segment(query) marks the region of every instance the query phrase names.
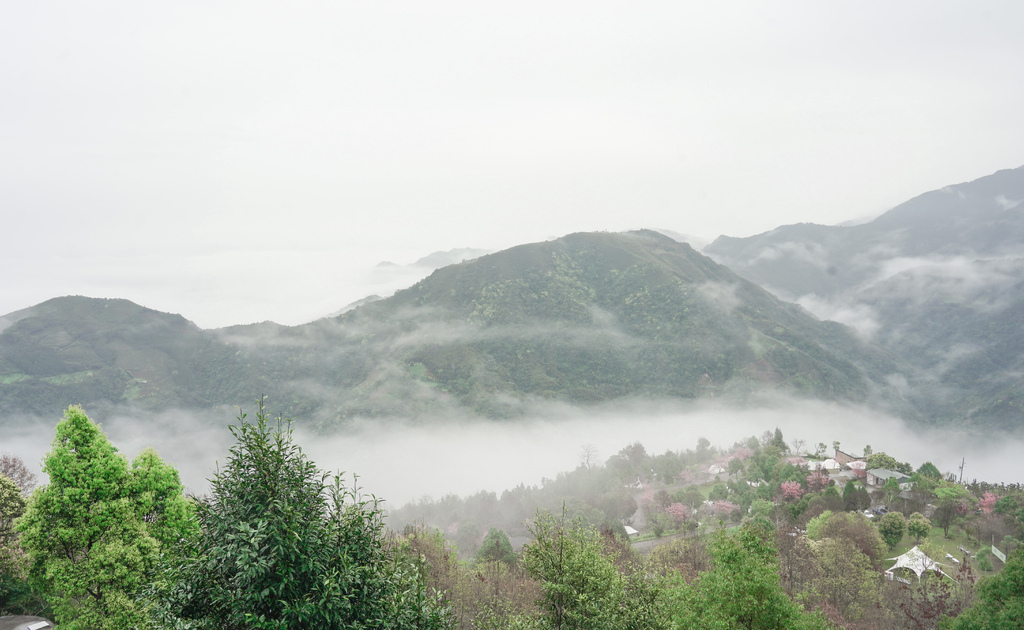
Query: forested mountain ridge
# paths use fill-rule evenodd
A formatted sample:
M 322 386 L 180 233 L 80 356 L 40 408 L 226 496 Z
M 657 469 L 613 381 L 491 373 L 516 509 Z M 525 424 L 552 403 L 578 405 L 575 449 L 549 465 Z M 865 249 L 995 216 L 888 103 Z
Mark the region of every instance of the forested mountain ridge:
M 181 316 L 158 312 L 121 299 L 97 299 L 82 297 L 64 297 L 53 299 L 6 316 L 0 337 L 0 408 L 4 412 L 52 412 L 52 404 L 70 404 L 74 401 L 120 400 L 155 406 L 178 404 L 189 406 L 196 403 L 202 370 L 187 369 L 209 344 L 208 335 Z
M 918 387 L 909 393 L 923 413 L 937 419 L 984 427 L 1018 427 L 1024 403 L 1024 337 L 1019 333 L 1024 309 L 1024 166 L 920 195 L 865 224 L 853 226 L 790 225 L 744 239 L 721 237 L 703 251 L 784 299 L 798 302 L 819 316 L 855 325 L 864 335 L 901 356 L 914 367 Z
M 347 325 L 398 324 L 415 312 L 419 336 L 406 338 L 409 348 L 403 359 L 425 383 L 435 385 L 473 409 L 490 412 L 491 394 L 500 391 L 541 398 L 589 402 L 628 396 L 677 397 L 728 396 L 736 399 L 767 388 L 827 399 L 864 402 L 885 388 L 885 376 L 901 370 L 898 359 L 861 341 L 844 326 L 815 320 L 800 308 L 782 302 L 685 245 L 650 230 L 624 234 L 582 233 L 547 242 L 520 246 L 459 265 L 439 269 L 421 283 L 341 317 Z M 443 325 L 443 330 L 431 330 L 431 325 Z
M 203 331 L 178 316 L 160 313 L 120 300 L 57 298 L 22 312 L 0 334 L 0 401 L 2 418 L 21 411 L 54 416 L 70 403 L 101 405 L 133 404 L 152 409 L 244 404 L 257 392 L 270 392 L 284 414 L 313 419 L 322 426 L 337 426 L 356 416 L 419 416 L 452 411 L 512 418 L 536 402 L 561 401 L 582 404 L 625 398 L 723 398 L 737 402 L 767 391 L 855 403 L 900 404 L 886 380 L 907 370 L 896 356 L 863 341 L 841 324 L 818 321 L 798 307 L 783 302 L 685 245 L 652 231 L 626 234 L 582 233 L 547 242 L 521 246 L 441 269 L 412 287 L 335 317 L 296 327 L 262 324 Z

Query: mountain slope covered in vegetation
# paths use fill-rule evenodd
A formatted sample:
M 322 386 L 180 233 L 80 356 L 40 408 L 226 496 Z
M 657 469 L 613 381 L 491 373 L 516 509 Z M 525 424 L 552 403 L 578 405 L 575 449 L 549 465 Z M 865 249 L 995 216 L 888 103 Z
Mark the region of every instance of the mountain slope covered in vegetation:
M 1024 343 L 1019 332 L 1024 294 L 1024 166 L 920 195 L 867 223 L 855 226 L 790 225 L 744 239 L 722 237 L 704 249 L 710 256 L 785 299 L 799 302 L 819 316 L 855 325 L 863 334 L 902 357 L 914 367 L 917 386 L 909 394 L 923 413 L 941 422 L 954 421 L 982 427 L 1017 427 L 1024 401 Z
M 6 413 L 56 414 L 70 403 L 102 405 L 132 404 L 154 409 L 242 404 L 258 392 L 270 392 L 288 415 L 315 417 L 320 424 L 333 427 L 357 416 L 424 416 L 455 411 L 511 418 L 538 402 L 557 401 L 584 404 L 627 398 L 690 399 L 712 397 L 742 402 L 767 391 L 856 403 L 900 404 L 887 382 L 906 369 L 894 355 L 861 340 L 846 326 L 817 320 L 795 305 L 787 304 L 687 246 L 653 231 L 626 233 L 582 233 L 547 242 L 521 246 L 441 269 L 408 289 L 328 319 L 290 328 L 269 323 L 205 331 L 177 316 L 154 312 L 126 301 L 59 298 L 20 312 L 0 334 L 0 403 Z

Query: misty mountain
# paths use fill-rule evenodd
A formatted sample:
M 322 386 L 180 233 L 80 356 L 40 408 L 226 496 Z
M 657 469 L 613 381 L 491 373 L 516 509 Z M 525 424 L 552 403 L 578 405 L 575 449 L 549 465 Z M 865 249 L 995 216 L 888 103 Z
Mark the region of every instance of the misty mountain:
M 895 358 L 862 342 L 844 326 L 819 322 L 798 307 L 784 303 L 685 245 L 653 231 L 622 234 L 575 234 L 553 241 L 521 246 L 441 269 L 413 287 L 350 313 L 342 321 L 353 328 L 390 326 L 392 338 L 401 340 L 391 358 L 408 367 L 416 379 L 480 413 L 502 413 L 492 405 L 504 397 L 593 402 L 629 396 L 688 398 L 719 396 L 738 398 L 769 389 L 828 399 L 864 402 L 884 388 L 885 377 L 900 370 Z
M 435 269 L 477 258 L 490 253 L 492 251 L 473 248 L 458 248 L 450 250 L 434 252 L 416 261 L 414 265 L 420 267 L 426 267 L 431 269 Z
M 803 224 L 783 226 L 762 234 L 745 238 L 721 236 L 702 251 L 743 276 L 789 300 L 810 294 L 824 298 L 885 279 L 914 264 L 917 258 L 942 259 L 961 257 L 970 259 L 1020 257 L 1024 251 L 1024 166 L 1015 169 L 1004 170 L 971 182 L 950 186 L 915 197 L 869 222 L 852 226 L 830 226 Z
M 355 417 L 424 417 L 457 413 L 512 418 L 536 404 L 555 402 L 586 404 L 630 398 L 751 400 L 767 392 L 820 399 L 884 405 L 912 415 L 889 383 L 907 378 L 907 368 L 896 356 L 861 339 L 847 326 L 818 320 L 796 305 L 788 304 L 687 246 L 655 232 L 575 234 L 554 241 L 524 245 L 436 270 L 431 276 L 391 297 L 364 304 L 335 317 L 292 328 L 269 323 L 202 331 L 179 316 L 159 313 L 122 300 L 59 297 L 22 312 L 0 335 L 0 403 L 5 418 L 22 411 L 57 417 L 66 404 L 134 405 L 151 409 L 247 404 L 262 391 L 281 414 L 310 419 L 324 427 L 340 425 Z
M 790 225 L 744 239 L 721 237 L 703 251 L 784 299 L 796 301 L 819 316 L 855 325 L 862 334 L 898 354 L 914 366 L 919 387 L 909 394 L 927 417 L 986 426 L 1018 426 L 1024 396 L 1024 339 L 1019 331 L 1024 308 L 1024 166 L 920 195 L 867 223 L 853 226 Z
M 211 341 L 204 332 L 181 316 L 158 312 L 124 300 L 93 299 L 82 297 L 65 297 L 54 299 L 6 316 L 0 339 L 0 409 L 6 415 L 18 412 L 50 413 L 75 402 L 92 403 L 97 401 L 126 402 L 152 407 L 176 404 L 190 407 L 202 401 L 195 396 L 202 388 L 203 368 L 194 359 L 202 356 Z

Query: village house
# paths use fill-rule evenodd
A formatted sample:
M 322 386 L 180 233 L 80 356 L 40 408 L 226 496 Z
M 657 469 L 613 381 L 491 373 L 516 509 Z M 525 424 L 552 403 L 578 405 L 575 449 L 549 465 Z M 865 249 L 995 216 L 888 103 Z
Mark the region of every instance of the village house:
M 851 462 L 856 461 L 860 461 L 864 459 L 863 456 L 857 456 L 843 452 L 839 448 L 835 448 L 835 455 L 834 459 L 840 464 L 848 466 Z
M 868 470 L 866 476 L 866 484 L 870 486 L 880 487 L 884 485 L 888 479 L 894 478 L 902 491 L 911 489 L 913 485 L 909 477 L 902 473 L 885 469 L 879 468 Z

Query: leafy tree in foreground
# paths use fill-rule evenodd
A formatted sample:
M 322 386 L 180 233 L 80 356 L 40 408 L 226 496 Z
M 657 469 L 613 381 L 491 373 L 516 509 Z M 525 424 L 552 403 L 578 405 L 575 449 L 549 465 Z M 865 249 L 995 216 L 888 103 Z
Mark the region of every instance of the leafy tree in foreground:
M 535 539 L 523 549 L 524 564 L 530 575 L 542 583 L 542 608 L 552 628 L 584 629 L 616 626 L 618 606 L 623 594 L 621 579 L 612 561 L 605 556 L 599 535 L 596 530 L 578 523 L 569 524 L 559 523 L 548 513 L 539 512 L 530 530 Z
M 293 441 L 291 427 L 279 419 L 275 428 L 270 426 L 260 401 L 256 422 L 246 422 L 244 413 L 230 429 L 237 441 L 224 468 L 211 479 L 211 496 L 199 502 L 197 512 L 200 533 L 187 541 L 181 560 L 166 567 L 166 581 L 153 590 L 154 615 L 171 625 L 214 630 L 315 628 L 404 629 L 436 629 L 450 627 L 446 611 L 427 591 L 414 567 L 401 565 L 385 542 L 382 515 L 375 500 L 362 500 L 357 490 L 343 485 L 339 477 L 320 471 Z
M 814 630 L 832 627 L 821 615 L 805 612 L 784 593 L 778 573 L 778 562 L 775 549 L 766 532 L 756 527 L 745 526 L 734 534 L 722 532 L 716 535 L 709 548 L 714 564 L 714 569 L 703 573 L 692 585 L 687 585 L 679 576 L 667 592 L 668 607 L 675 628 L 699 628 L 709 630 L 760 630 L 783 629 Z
M 549 514 L 540 511 L 530 529 L 535 539 L 523 549 L 524 565 L 531 576 L 541 582 L 542 596 L 540 603 L 548 627 L 556 629 L 591 630 L 628 628 L 634 630 L 658 630 L 667 626 L 659 603 L 660 587 L 638 574 L 627 578 L 621 574 L 606 553 L 600 534 L 594 528 L 578 523 L 558 522 Z
M 984 579 L 979 583 L 977 598 L 973 606 L 954 619 L 944 621 L 940 627 L 946 630 L 1004 630 L 1019 629 L 1024 619 L 1024 551 L 1018 550 L 1008 558 L 1006 565 L 998 575 Z
M 53 448 L 44 459 L 44 470 L 49 476 L 50 484 L 34 492 L 26 512 L 18 524 L 22 544 L 31 562 L 30 576 L 47 597 L 62 628 L 95 630 L 108 628 L 120 630 L 144 624 L 144 614 L 134 599 L 151 577 L 163 544 L 185 535 L 189 528 L 188 508 L 176 470 L 162 462 L 151 450 L 138 457 L 132 467 L 79 407 L 71 407 L 57 427 Z
M 816 560 L 816 569 L 808 572 L 811 576 L 806 592 L 801 595 L 802 601 L 828 605 L 830 611 L 837 612 L 846 623 L 859 621 L 868 609 L 872 608 L 878 599 L 878 572 L 872 568 L 870 560 L 850 539 L 837 536 L 823 539 L 810 545 Z

